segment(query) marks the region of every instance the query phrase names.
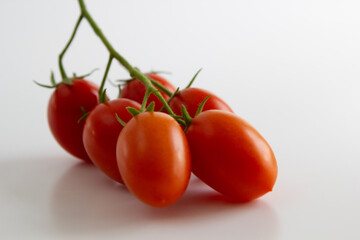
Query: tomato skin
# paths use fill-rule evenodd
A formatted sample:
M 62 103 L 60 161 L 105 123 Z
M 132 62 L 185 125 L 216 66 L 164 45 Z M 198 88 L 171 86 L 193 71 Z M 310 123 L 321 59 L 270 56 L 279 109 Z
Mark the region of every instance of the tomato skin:
M 116 157 L 116 144 L 119 134 L 124 127 L 116 120 L 115 114 L 117 114 L 122 121 L 127 122 L 133 117 L 127 110 L 126 107 L 132 107 L 139 110 L 141 106 L 139 103 L 129 99 L 121 98 L 97 105 L 87 117 L 83 133 L 83 138 L 84 146 L 92 162 L 105 174 L 112 179 L 120 183 L 124 184 L 118 168 Z
M 272 190 L 277 177 L 277 165 L 275 157 L 271 148 L 262 136 L 248 123 L 233 113 L 217 110 L 209 110 L 198 115 L 191 124 L 186 133 L 189 144 L 192 157 L 192 169 L 193 173 L 212 188 L 221 193 L 231 197 L 237 201 L 242 202 L 246 202 L 259 197 Z
M 86 112 L 90 111 L 99 103 L 98 91 L 98 87 L 91 82 L 81 79 L 72 80 L 73 85 L 63 84 L 58 85 L 51 96 L 49 101 L 47 114 L 49 127 L 54 137 L 61 146 L 68 152 L 74 156 L 87 162 L 91 162 L 91 161 L 87 154 L 83 145 L 82 137 L 83 129 L 85 121 L 77 122 L 83 115 L 82 106 Z
M 220 98 L 212 93 L 206 90 L 198 88 L 187 88 L 182 90 L 170 101 L 170 106 L 176 115 L 181 115 L 181 105 L 185 106 L 191 117 L 194 117 L 202 101 L 207 97 L 211 95 L 203 107 L 203 111 L 214 109 L 222 110 L 226 111 L 233 112 L 231 108 Z
M 141 104 L 143 100 L 146 90 L 146 88 L 140 80 L 136 79 L 134 79 L 127 83 L 122 89 L 122 97 L 126 98 L 131 99 Z M 161 84 L 166 88 L 172 92 L 174 92 L 176 89 L 171 83 L 164 78 L 154 73 L 147 73 L 145 75 Z M 159 111 L 163 106 L 161 102 L 155 95 L 151 94 L 148 100 L 148 105 L 152 102 L 154 101 L 155 105 L 155 111 Z M 170 98 L 164 92 L 160 92 L 166 101 Z
M 173 118 L 166 114 L 161 112 L 146 112 L 137 115 L 129 121 L 120 134 L 117 143 L 117 159 L 119 168 L 124 181 L 129 190 L 138 198 L 145 203 L 151 206 L 158 207 L 164 207 L 173 203 L 181 197 L 185 191 L 188 185 L 191 172 L 191 159 L 188 144 L 184 133 L 179 125 Z

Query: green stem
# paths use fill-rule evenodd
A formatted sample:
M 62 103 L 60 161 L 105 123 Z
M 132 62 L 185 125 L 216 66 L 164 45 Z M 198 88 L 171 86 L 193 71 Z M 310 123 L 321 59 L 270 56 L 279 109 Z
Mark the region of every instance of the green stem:
M 60 53 L 59 58 L 59 67 L 61 75 L 63 79 L 67 79 L 68 78 L 64 68 L 63 65 L 62 60 L 67 50 L 71 44 L 76 34 L 78 28 L 83 18 L 83 15 L 81 14 L 76 24 L 72 34 L 68 42 L 62 52 Z
M 160 93 L 154 86 L 151 82 L 149 78 L 148 78 L 136 68 L 135 68 L 124 58 L 114 49 L 94 20 L 87 10 L 84 0 L 79 0 L 80 9 L 83 16 L 88 22 L 94 31 L 97 36 L 98 36 L 112 56 L 119 61 L 122 66 L 127 69 L 131 77 L 139 79 L 146 87 L 152 93 L 159 98 L 159 99 L 163 104 L 165 108 L 172 117 L 176 116 L 169 106 L 166 101 Z
M 182 117 L 183 115 L 184 120 L 186 125 L 185 126 L 184 132 L 186 133 L 187 130 L 193 120 L 193 118 L 191 117 L 186 109 L 187 108 L 183 105 L 181 105 Z
M 148 88 L 145 93 L 145 95 L 143 99 L 143 101 L 141 107 L 139 111 L 142 112 L 144 112 L 147 104 L 148 99 L 151 93 Z
M 106 68 L 101 84 L 99 90 L 99 95 L 100 97 L 103 93 L 103 91 L 106 80 L 113 58 L 114 57 L 110 54 L 108 62 Z
M 178 93 L 179 95 L 180 90 L 179 86 L 173 94 L 172 92 L 172 94 L 168 100 L 167 101 L 167 102 L 169 105 L 171 101 Z M 164 109 L 164 105 L 163 107 L 158 111 L 162 111 Z
M 168 96 L 170 96 L 168 97 L 172 96 L 173 93 L 161 84 L 158 82 L 150 78 L 149 78 L 152 84 L 156 86 L 158 88 Z

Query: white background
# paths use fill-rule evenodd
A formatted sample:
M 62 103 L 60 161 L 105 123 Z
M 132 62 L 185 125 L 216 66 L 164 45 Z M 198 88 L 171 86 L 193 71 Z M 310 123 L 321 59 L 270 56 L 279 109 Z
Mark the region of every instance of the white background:
M 52 137 L 47 125 L 46 114 L 47 102 L 53 90 L 37 87 L 31 80 L 48 83 L 51 69 L 55 71 L 58 81 L 57 57 L 68 39 L 79 14 L 77 1 L 0 1 L 0 74 L 1 78 L 0 97 L 0 239 L 141 239 L 360 239 L 360 105 L 360 1 L 332 1 L 308 0 L 302 1 L 230 0 L 176 1 L 162 0 L 86 1 L 89 10 L 115 48 L 133 64 L 145 71 L 162 70 L 172 72 L 166 77 L 178 86 L 184 87 L 198 69 L 203 68 L 194 86 L 206 88 L 226 100 L 236 113 L 248 121 L 259 130 L 271 145 L 277 157 L 279 174 L 274 191 L 257 200 L 247 204 L 231 204 L 194 178 L 184 196 L 172 206 L 161 209 L 148 207 L 137 200 L 124 187 L 114 184 L 93 167 L 81 163 L 61 149 Z M 76 38 L 64 60 L 68 73 L 84 74 L 95 68 L 100 68 L 89 79 L 99 84 L 109 55 L 87 24 L 83 22 Z M 114 64 L 109 75 L 110 80 L 127 78 L 126 70 Z M 108 84 L 111 97 L 115 97 L 116 89 Z

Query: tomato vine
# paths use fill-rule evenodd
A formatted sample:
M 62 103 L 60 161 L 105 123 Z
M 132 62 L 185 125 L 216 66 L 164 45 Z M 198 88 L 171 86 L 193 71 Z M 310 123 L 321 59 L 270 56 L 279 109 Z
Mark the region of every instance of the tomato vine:
M 167 111 L 172 117 L 176 118 L 176 116 L 169 106 L 167 102 L 163 97 L 158 91 L 152 83 L 150 79 L 137 68 L 132 66 L 129 62 L 116 51 L 108 40 L 103 33 L 88 11 L 85 4 L 83 0 L 79 0 L 79 3 L 81 11 L 81 16 L 83 16 L 79 18 L 80 22 L 83 18 L 87 20 L 93 30 L 103 43 L 113 58 L 114 58 L 126 69 L 127 69 L 131 77 L 139 79 L 147 88 L 150 92 L 152 94 L 156 95 L 162 103 Z
M 79 0 L 80 14 L 69 39 L 58 57 L 58 64 L 62 80 L 56 83 L 53 71 L 50 77 L 50 85 L 36 83 L 41 86 L 55 89 L 48 106 L 48 118 L 50 129 L 58 143 L 72 155 L 93 164 L 114 180 L 125 185 L 142 201 L 153 206 L 168 206 L 180 198 L 184 192 L 189 182 L 191 171 L 212 188 L 239 201 L 249 201 L 263 195 L 272 189 L 277 177 L 277 165 L 275 157 L 270 146 L 260 134 L 248 123 L 236 115 L 224 101 L 215 95 L 203 89 L 190 87 L 202 69 L 198 70 L 189 83 L 184 89 L 176 88 L 166 80 L 154 73 L 144 73 L 130 63 L 116 51 L 88 11 L 84 0 Z M 63 64 L 63 59 L 75 37 L 80 25 L 85 19 L 106 48 L 109 55 L 105 70 L 99 87 L 83 78 L 89 75 L 68 77 Z M 114 59 L 127 70 L 132 79 L 122 80 L 125 86 L 119 85 L 119 96 L 123 88 L 123 97 L 110 101 L 106 94 L 105 83 Z

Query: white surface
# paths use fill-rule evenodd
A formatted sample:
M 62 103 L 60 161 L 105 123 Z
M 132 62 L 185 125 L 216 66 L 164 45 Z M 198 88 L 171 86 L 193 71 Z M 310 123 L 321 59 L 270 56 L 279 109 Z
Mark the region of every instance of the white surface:
M 93 167 L 81 164 L 62 150 L 51 137 L 46 120 L 46 105 L 52 91 L 35 86 L 32 81 L 49 82 L 50 69 L 54 69 L 58 78 L 57 57 L 69 37 L 79 13 L 76 1 L 0 1 L 1 122 L 0 127 L 0 239 L 7 239 L 126 239 L 360 239 L 360 139 L 360 3 L 356 1 L 321 1 L 317 0 L 295 1 L 232 1 L 228 0 L 218 1 L 86 1 L 90 12 L 118 51 L 143 70 L 165 70 L 174 73 L 168 77 L 179 86 L 185 86 L 198 68 L 204 68 L 195 85 L 209 89 L 227 101 L 237 113 L 255 126 L 271 144 L 278 160 L 279 176 L 273 192 L 254 202 L 243 205 L 230 204 L 194 178 L 182 200 L 167 208 L 157 209 L 143 205 L 122 187 L 114 184 Z M 101 68 L 89 78 L 99 84 L 108 54 L 84 21 L 74 43 L 64 60 L 67 71 L 82 74 L 96 68 Z M 114 66 L 108 76 L 113 80 L 128 77 L 122 67 Z M 113 97 L 117 92 L 107 84 Z

